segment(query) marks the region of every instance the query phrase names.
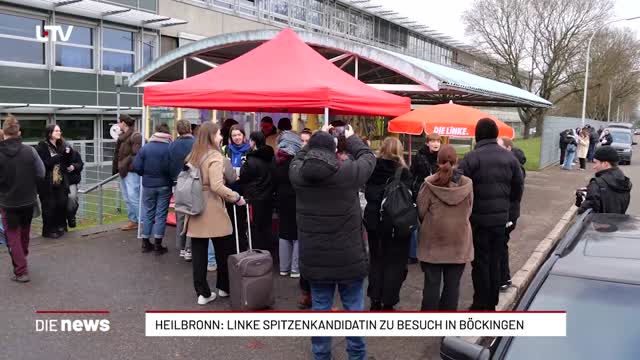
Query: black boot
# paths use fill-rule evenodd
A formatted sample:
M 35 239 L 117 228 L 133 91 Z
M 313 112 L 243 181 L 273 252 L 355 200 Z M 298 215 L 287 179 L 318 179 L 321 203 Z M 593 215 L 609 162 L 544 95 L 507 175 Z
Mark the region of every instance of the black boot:
M 154 254 L 158 256 L 167 253 L 168 251 L 167 247 L 163 247 L 162 244 L 162 240 L 161 238 L 159 239 L 155 239 Z
M 381 311 L 382 309 L 382 302 L 377 300 L 373 300 L 372 298 L 370 306 L 370 311 Z
M 76 219 L 74 216 L 73 218 L 69 218 L 68 221 L 68 227 L 70 228 L 74 228 L 78 225 L 76 223 Z
M 384 305 L 382 308 L 383 311 L 395 311 L 395 309 L 393 305 Z
M 147 253 L 152 251 L 153 250 L 153 246 L 150 242 L 149 239 L 143 238 L 142 241 L 142 253 Z

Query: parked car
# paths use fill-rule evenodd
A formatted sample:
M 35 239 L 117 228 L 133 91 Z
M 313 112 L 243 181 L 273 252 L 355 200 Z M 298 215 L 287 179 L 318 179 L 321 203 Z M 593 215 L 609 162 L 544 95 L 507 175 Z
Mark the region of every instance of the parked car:
M 634 135 L 640 135 L 640 129 L 635 129 L 634 131 Z
M 631 164 L 632 156 L 633 151 L 632 146 L 637 144 L 634 139 L 634 135 L 632 133 L 630 129 L 617 127 L 609 127 L 608 129 L 613 138 L 613 143 L 610 145 L 617 151 L 620 158 L 620 164 Z
M 620 128 L 629 129 L 633 129 L 633 124 L 627 123 L 612 123 L 607 125 L 608 128 Z
M 566 337 L 510 337 L 496 338 L 488 348 L 467 342 L 460 338 L 448 337 L 443 340 L 441 347 L 441 358 L 448 360 L 527 360 L 532 359 L 594 360 L 599 359 L 633 360 L 640 359 L 640 312 L 638 308 L 640 301 L 640 217 L 612 214 L 594 214 L 589 211 L 579 217 L 540 268 L 514 309 L 519 311 L 536 310 L 540 311 L 565 310 L 567 314 Z

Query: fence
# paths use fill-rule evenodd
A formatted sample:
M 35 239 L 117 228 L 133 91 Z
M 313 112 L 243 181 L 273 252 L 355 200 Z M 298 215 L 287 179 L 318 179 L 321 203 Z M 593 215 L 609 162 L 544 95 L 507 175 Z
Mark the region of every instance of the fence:
M 540 168 L 542 169 L 559 162 L 560 157 L 559 140 L 559 134 L 565 129 L 582 127 L 582 122 L 581 118 L 566 117 L 546 116 L 544 122 L 543 131 L 541 140 L 540 157 Z M 585 125 L 590 125 L 597 129 L 601 126 L 606 127 L 608 123 L 606 122 L 589 119 L 585 119 Z

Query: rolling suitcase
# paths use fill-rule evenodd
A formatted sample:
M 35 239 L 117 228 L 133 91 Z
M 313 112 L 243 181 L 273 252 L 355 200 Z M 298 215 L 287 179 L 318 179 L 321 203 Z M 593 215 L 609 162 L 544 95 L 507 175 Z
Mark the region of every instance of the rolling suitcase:
M 228 259 L 228 267 L 230 287 L 230 295 L 232 310 L 248 311 L 264 309 L 273 306 L 275 301 L 273 291 L 273 260 L 269 250 L 253 249 L 252 244 L 249 208 L 247 204 L 247 221 L 249 250 L 244 252 L 240 252 L 239 241 L 239 237 L 237 229 L 237 214 L 236 207 L 234 204 L 233 209 L 235 224 L 235 235 L 237 254 L 230 255 Z

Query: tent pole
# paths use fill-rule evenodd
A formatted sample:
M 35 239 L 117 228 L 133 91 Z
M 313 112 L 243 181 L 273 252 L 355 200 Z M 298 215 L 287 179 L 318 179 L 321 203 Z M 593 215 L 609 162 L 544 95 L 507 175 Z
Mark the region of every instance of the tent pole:
M 139 192 L 138 215 L 138 219 L 137 238 L 141 240 L 142 224 L 141 218 L 142 216 L 142 195 L 143 191 L 142 180 L 142 176 L 140 176 Z M 142 117 L 144 125 L 144 129 L 143 132 L 147 133 L 149 118 L 148 119 L 149 112 L 147 106 L 144 106 L 144 92 L 143 95 L 143 100 Z M 146 137 L 142 135 L 142 146 L 144 146 L 146 142 Z
M 328 126 L 329 122 L 329 108 L 327 107 L 325 107 L 324 118 L 324 125 L 327 126 Z
M 409 166 L 411 166 L 412 156 L 412 136 L 413 135 L 409 134 L 408 139 L 408 162 Z

